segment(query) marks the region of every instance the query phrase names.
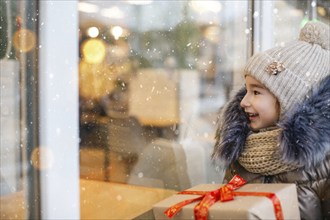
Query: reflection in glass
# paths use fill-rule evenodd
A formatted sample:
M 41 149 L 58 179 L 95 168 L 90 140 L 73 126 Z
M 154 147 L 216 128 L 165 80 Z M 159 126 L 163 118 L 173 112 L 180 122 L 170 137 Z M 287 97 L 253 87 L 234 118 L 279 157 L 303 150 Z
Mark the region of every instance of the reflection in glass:
M 16 50 L 22 52 L 27 52 L 35 48 L 36 44 L 36 37 L 35 33 L 27 29 L 20 29 L 16 31 L 13 37 L 13 45 Z
M 86 63 L 81 55 L 80 64 L 80 163 L 81 179 L 91 186 L 84 195 L 90 195 L 100 184 L 94 185 L 96 181 L 102 182 L 102 186 L 121 187 L 133 195 L 128 199 L 123 191 L 114 194 L 106 190 L 102 191 L 114 200 L 109 201 L 95 195 L 97 200 L 115 206 L 119 204 L 126 204 L 131 208 L 134 198 L 140 205 L 138 195 L 142 192 L 148 201 L 135 210 L 124 213 L 113 211 L 104 212 L 96 207 L 92 207 L 101 216 L 109 216 L 120 218 L 139 215 L 150 208 L 152 204 L 174 192 L 202 183 L 220 183 L 223 176 L 221 164 L 217 168 L 211 164 L 210 157 L 214 143 L 214 136 L 218 112 L 234 91 L 242 87 L 242 71 L 247 58 L 248 42 L 254 32 L 248 23 L 252 19 L 265 19 L 275 26 L 275 33 L 265 32 L 260 33 L 260 43 L 265 37 L 273 36 L 267 43 L 279 45 L 297 34 L 292 28 L 304 19 L 307 1 L 284 1 L 268 2 L 272 10 L 254 12 L 249 14 L 248 1 L 88 1 L 89 7 L 98 10 L 94 13 L 86 10 L 80 10 L 81 47 L 88 36 L 82 34 L 92 26 L 98 27 L 100 32 L 97 38 L 102 39 L 106 46 L 105 59 L 98 64 Z M 82 212 L 82 216 L 89 216 L 87 212 Z M 81 5 L 87 1 L 80 1 Z M 86 204 L 91 201 L 87 199 Z
M 105 45 L 102 40 L 98 39 L 89 39 L 84 42 L 82 46 L 83 57 L 86 62 L 89 63 L 93 63 L 95 64 L 102 63 L 105 57 L 105 54 L 106 50 Z
M 38 170 L 41 166 L 36 167 L 32 166 L 32 162 L 37 165 L 36 161 L 39 161 L 39 153 L 35 154 L 31 159 L 31 155 L 38 145 L 36 100 L 37 86 L 37 73 L 36 69 L 37 63 L 36 55 L 37 45 L 37 12 L 35 3 L 27 3 L 27 1 L 0 1 L 0 65 L 1 103 L 0 118 L 1 122 L 0 141 L 0 207 L 1 219 L 13 219 L 38 218 L 39 214 L 38 183 Z
M 173 193 L 199 183 L 220 182 L 223 174 L 212 166 L 210 158 L 214 142 L 214 134 L 218 110 L 229 96 L 234 84 L 240 84 L 240 73 L 246 57 L 246 35 L 244 31 L 246 27 L 247 6 L 246 2 L 229 1 L 222 2 L 218 1 L 151 1 L 146 4 L 132 4 L 128 1 L 92 1 L 90 7 L 99 9 L 98 13 L 86 13 L 86 9 L 80 11 L 80 46 L 81 56 L 79 72 L 80 76 L 80 163 L 81 179 L 92 185 L 101 180 L 112 186 L 118 184 L 134 194 L 138 192 L 151 193 L 146 203 L 138 209 L 125 215 L 135 216 L 150 208 L 152 204 Z M 105 58 L 99 62 L 87 62 L 84 47 L 85 42 L 90 41 L 92 37 L 85 34 L 90 27 L 98 27 L 99 35 L 95 38 L 103 41 L 105 45 Z M 118 198 L 110 204 L 129 204 L 130 200 L 121 193 L 108 196 Z M 109 211 L 103 215 L 120 218 L 124 213 Z M 94 192 L 91 186 L 89 193 Z M 82 212 L 86 217 L 89 213 Z

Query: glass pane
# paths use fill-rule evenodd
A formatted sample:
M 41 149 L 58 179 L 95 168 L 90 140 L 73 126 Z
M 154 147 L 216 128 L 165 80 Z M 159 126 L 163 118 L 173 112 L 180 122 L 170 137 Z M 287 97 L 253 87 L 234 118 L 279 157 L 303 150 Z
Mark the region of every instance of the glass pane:
M 247 57 L 247 40 L 252 32 L 247 25 L 248 19 L 248 1 L 81 1 L 79 2 L 80 28 L 80 131 L 81 211 L 81 218 L 133 218 L 151 208 L 152 204 L 176 192 L 200 183 L 219 183 L 222 179 L 221 166 L 218 171 L 211 165 L 210 156 L 213 147 L 215 127 L 218 111 L 230 96 L 233 89 L 242 85 L 241 72 Z M 262 15 L 271 17 L 274 27 L 272 46 L 295 39 L 299 28 L 310 14 L 310 10 L 316 7 L 318 19 L 328 19 L 327 1 L 275 1 L 272 5 L 272 13 Z
M 286 42 L 288 42 L 296 39 L 298 34 L 300 30 L 308 20 L 319 20 L 325 23 L 330 23 L 330 0 L 316 0 L 304 1 L 294 0 L 292 1 L 274 1 L 273 8 L 274 31 L 274 39 L 275 45 L 282 45 Z
M 291 41 L 296 39 L 300 29 L 304 24 L 304 23 L 308 21 L 308 10 L 307 1 L 303 2 L 299 1 L 276 1 L 274 4 L 273 14 L 274 12 L 274 31 L 274 40 L 276 45 L 282 45 L 286 42 Z
M 98 218 L 131 219 L 151 208 L 152 204 L 176 192 L 200 183 L 219 183 L 222 179 L 221 169 L 217 170 L 211 163 L 210 158 L 213 149 L 215 128 L 218 110 L 229 97 L 234 84 L 242 84 L 240 73 L 247 55 L 247 1 L 79 1 L 80 21 L 80 132 L 81 212 L 81 218 Z
M 0 1 L 0 66 L 1 98 L 0 113 L 1 128 L 0 137 L 1 141 L 0 150 L 0 207 L 1 219 L 24 219 L 30 217 L 36 217 L 34 210 L 38 210 L 39 201 L 34 190 L 38 188 L 38 180 L 34 170 L 39 168 L 38 152 L 33 151 L 37 141 L 36 134 L 36 128 L 37 108 L 35 96 L 37 88 L 36 73 L 36 67 L 37 61 L 36 57 L 37 39 L 37 6 L 36 1 Z

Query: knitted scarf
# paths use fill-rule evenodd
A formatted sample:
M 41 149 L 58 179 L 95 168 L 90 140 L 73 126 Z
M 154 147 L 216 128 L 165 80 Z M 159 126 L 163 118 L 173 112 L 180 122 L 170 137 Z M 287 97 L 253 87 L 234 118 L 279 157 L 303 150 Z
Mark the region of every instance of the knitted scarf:
M 246 141 L 244 149 L 240 156 L 238 160 L 241 165 L 248 171 L 254 173 L 258 173 L 264 175 L 274 175 L 285 172 L 291 171 L 299 167 L 292 164 L 286 164 L 281 158 L 279 150 L 279 136 L 283 129 L 275 128 L 277 129 L 262 131 L 258 133 L 253 133 L 249 135 Z

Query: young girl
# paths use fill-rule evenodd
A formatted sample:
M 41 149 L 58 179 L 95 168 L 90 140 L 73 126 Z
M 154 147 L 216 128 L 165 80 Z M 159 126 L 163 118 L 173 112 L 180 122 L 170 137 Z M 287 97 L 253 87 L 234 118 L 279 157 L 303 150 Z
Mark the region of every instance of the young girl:
M 289 43 L 282 47 L 277 47 L 257 54 L 250 58 L 244 70 L 245 85 L 224 108 L 220 117 L 219 124 L 216 134 L 216 142 L 212 158 L 216 161 L 224 162 L 226 167 L 225 182 L 229 180 L 236 174 L 241 175 L 248 183 L 296 183 L 297 189 L 301 219 L 330 219 L 330 51 L 329 26 L 320 22 L 308 22 L 302 29 L 298 40 Z

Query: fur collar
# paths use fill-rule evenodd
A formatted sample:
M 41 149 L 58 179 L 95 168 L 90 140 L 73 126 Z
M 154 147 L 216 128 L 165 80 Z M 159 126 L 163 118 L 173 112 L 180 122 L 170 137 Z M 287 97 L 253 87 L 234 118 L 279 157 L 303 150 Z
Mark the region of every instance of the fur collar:
M 323 160 L 328 152 L 330 152 L 330 75 L 320 83 L 319 87 L 311 91 L 310 97 L 288 114 L 278 123 L 278 127 L 282 128 L 283 130 L 279 138 L 280 148 L 282 155 L 282 159 L 286 162 L 307 168 L 313 167 Z M 244 147 L 246 139 L 250 132 L 247 119 L 243 111 L 239 105 L 246 92 L 244 87 L 235 96 L 224 108 L 219 119 L 218 128 L 216 132 L 216 141 L 214 151 L 212 156 L 214 161 L 219 159 L 228 165 L 237 160 Z

